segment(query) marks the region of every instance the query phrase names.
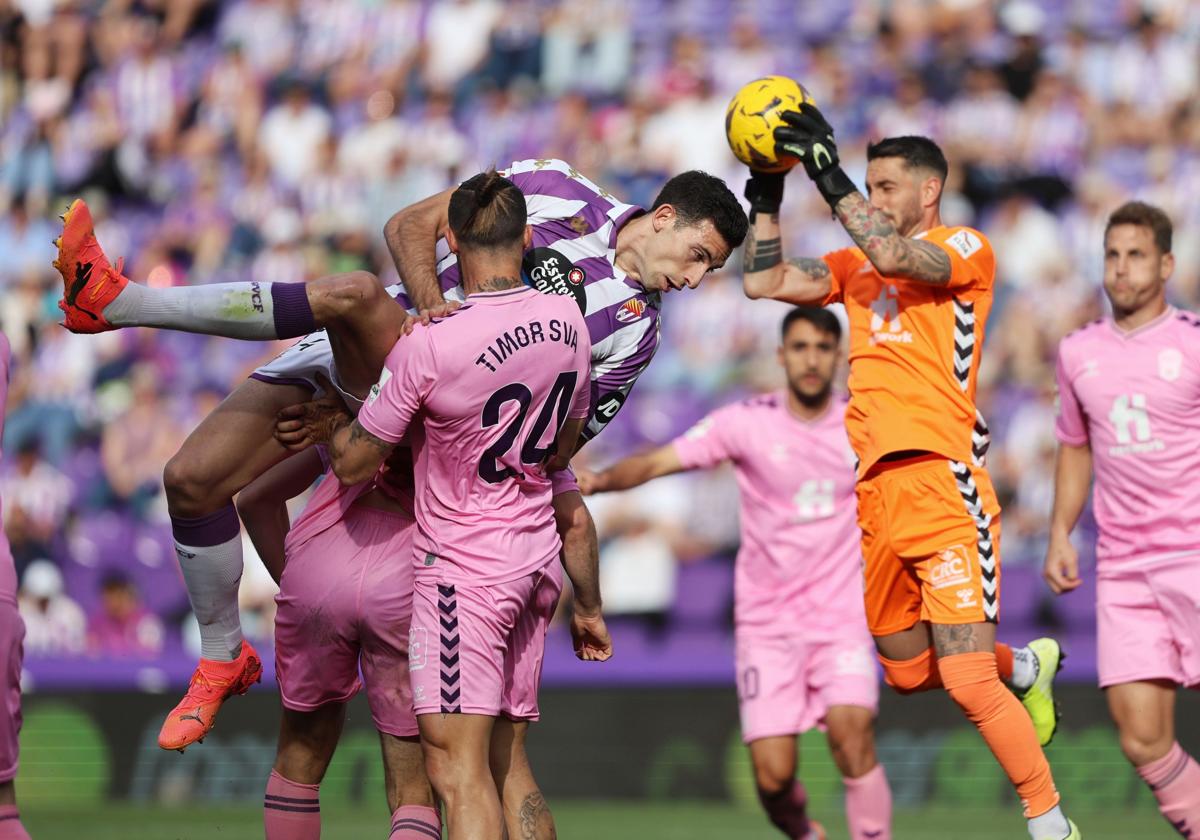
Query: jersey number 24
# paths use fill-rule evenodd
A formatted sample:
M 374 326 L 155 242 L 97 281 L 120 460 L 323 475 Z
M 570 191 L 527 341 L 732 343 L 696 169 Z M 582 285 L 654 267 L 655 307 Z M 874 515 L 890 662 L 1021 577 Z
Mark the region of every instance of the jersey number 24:
M 501 462 L 518 441 L 533 400 L 533 394 L 525 384 L 517 382 L 501 387 L 488 398 L 482 413 L 482 427 L 487 428 L 499 425 L 502 406 L 509 402 L 516 402 L 519 407 L 518 413 L 504 429 L 495 442 L 484 451 L 477 470 L 479 476 L 486 482 L 495 484 L 511 477 L 524 477 L 524 472 Z M 578 377 L 576 370 L 560 373 L 541 406 L 531 427 L 521 443 L 520 465 L 534 465 L 542 463 L 556 448 L 558 434 L 565 420 Z M 538 445 L 553 420 L 554 434 L 546 446 Z

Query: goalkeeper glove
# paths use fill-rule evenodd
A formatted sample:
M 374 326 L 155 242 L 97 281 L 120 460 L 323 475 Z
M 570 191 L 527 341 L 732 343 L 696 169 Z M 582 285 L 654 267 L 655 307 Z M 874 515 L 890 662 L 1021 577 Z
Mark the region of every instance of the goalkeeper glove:
M 776 151 L 778 155 L 791 155 L 799 158 L 806 172 L 832 209 L 841 198 L 858 190 L 841 168 L 831 126 L 815 106 L 805 102 L 798 111 L 783 111 L 780 116 L 786 124 L 775 129 Z

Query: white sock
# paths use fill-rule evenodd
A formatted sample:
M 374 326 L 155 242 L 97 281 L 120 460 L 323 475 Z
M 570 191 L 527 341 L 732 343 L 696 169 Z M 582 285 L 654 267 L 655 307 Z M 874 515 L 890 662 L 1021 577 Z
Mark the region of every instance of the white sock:
M 201 654 L 203 658 L 221 661 L 231 661 L 239 655 L 243 639 L 238 603 L 238 591 L 243 569 L 242 545 L 240 533 L 226 542 L 210 546 L 190 546 L 175 542 L 177 554 L 194 613 L 198 622 L 201 639 Z
M 205 285 L 155 288 L 131 282 L 103 310 L 103 317 L 117 327 L 145 326 L 249 340 L 269 340 L 278 338 L 270 283 L 240 282 Z
M 1039 672 L 1039 665 L 1037 657 L 1029 647 L 1013 647 L 1013 672 L 1011 680 L 1011 687 L 1019 692 L 1024 691 L 1031 687 L 1037 679 Z
M 1071 832 L 1070 826 L 1060 807 L 1056 805 L 1047 812 L 1028 820 L 1028 827 L 1030 835 L 1033 840 L 1065 840 Z

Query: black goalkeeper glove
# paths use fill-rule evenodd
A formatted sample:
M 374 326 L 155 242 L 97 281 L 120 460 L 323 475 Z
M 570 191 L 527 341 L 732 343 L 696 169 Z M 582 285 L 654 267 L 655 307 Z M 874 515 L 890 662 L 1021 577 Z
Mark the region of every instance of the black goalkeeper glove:
M 751 174 L 746 184 L 744 194 L 750 205 L 750 218 L 752 222 L 756 213 L 773 214 L 778 214 L 781 206 L 783 195 L 786 172 L 770 173 L 751 170 Z
M 799 158 L 806 172 L 832 209 L 842 197 L 858 190 L 840 166 L 832 127 L 815 106 L 805 102 L 798 111 L 785 111 L 780 114 L 786 125 L 774 129 L 777 155 L 791 155 Z

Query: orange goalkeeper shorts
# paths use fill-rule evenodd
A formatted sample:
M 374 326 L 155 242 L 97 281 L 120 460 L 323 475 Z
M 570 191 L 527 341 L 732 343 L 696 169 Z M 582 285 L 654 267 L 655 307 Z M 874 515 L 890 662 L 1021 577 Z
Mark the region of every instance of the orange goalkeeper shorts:
M 857 484 L 858 514 L 864 559 L 865 605 L 870 632 L 877 636 L 903 631 L 922 621 L 954 625 L 998 620 L 1000 565 L 999 553 L 1000 509 L 987 470 L 931 454 L 910 459 L 879 463 Z

